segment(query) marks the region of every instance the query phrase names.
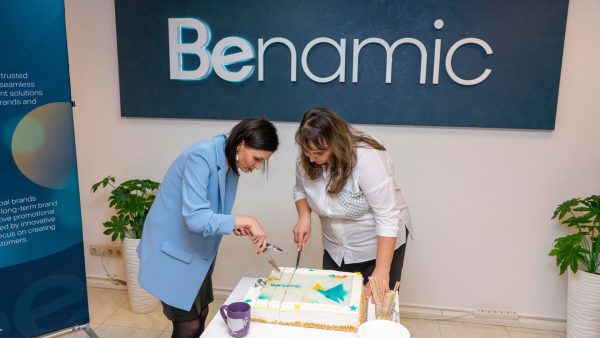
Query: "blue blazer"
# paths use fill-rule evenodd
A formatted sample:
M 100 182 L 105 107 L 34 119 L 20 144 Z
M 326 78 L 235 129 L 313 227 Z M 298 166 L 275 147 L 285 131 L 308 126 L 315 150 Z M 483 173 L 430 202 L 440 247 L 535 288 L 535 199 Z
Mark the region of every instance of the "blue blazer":
M 232 234 L 235 220 L 231 213 L 239 178 L 227 169 L 227 162 L 224 151 L 226 135 L 219 135 L 212 139 L 195 143 L 180 154 L 167 171 L 155 200 L 145 221 L 142 238 L 138 248 L 140 263 L 139 281 L 141 286 L 167 304 L 189 311 L 216 255 L 223 234 Z

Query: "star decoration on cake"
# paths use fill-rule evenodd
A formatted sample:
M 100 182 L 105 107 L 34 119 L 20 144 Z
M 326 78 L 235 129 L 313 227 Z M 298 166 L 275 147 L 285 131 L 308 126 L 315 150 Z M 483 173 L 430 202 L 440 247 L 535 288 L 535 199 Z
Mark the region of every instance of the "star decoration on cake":
M 357 309 L 358 308 L 354 305 L 353 305 L 349 307 L 351 311 L 356 311 Z
M 253 302 L 252 301 L 251 299 L 245 299 L 244 302 L 249 303 Z
M 313 288 L 313 289 L 322 294 L 327 298 L 338 303 L 344 300 L 344 296 L 348 293 L 343 289 L 343 284 L 339 284 L 331 288 L 326 290 L 322 288 L 319 284 L 316 284 Z
M 300 310 L 301 306 L 300 308 L 300 304 L 296 304 L 298 303 L 294 304 L 294 309 L 296 310 Z

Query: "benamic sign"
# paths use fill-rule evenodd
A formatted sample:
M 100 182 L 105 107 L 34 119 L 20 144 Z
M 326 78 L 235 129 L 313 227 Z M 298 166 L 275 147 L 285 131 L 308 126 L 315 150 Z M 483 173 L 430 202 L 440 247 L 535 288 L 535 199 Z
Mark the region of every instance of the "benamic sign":
M 211 41 L 211 33 L 209 25 L 197 19 L 189 18 L 170 18 L 168 22 L 169 34 L 169 54 L 170 78 L 176 80 L 202 80 L 209 76 L 213 70 L 221 79 L 231 82 L 240 82 L 249 79 L 256 69 L 258 70 L 258 81 L 264 81 L 264 55 L 270 45 L 283 44 L 290 52 L 290 82 L 297 82 L 297 49 L 293 42 L 283 37 L 276 37 L 268 39 L 259 38 L 256 43 L 258 52 L 251 42 L 244 38 L 233 36 L 226 37 L 218 41 L 210 52 L 209 46 Z M 301 59 L 301 67 L 304 74 L 314 82 L 325 83 L 337 80 L 341 83 L 346 82 L 346 51 L 347 39 L 343 38 L 338 41 L 327 37 L 319 37 L 309 41 L 302 50 Z M 412 45 L 417 47 L 420 54 L 419 84 L 427 84 L 427 68 L 428 52 L 424 43 L 415 38 L 407 37 L 399 38 L 390 45 L 386 40 L 376 37 L 352 40 L 352 83 L 359 82 L 359 63 L 361 49 L 370 44 L 379 45 L 385 49 L 385 59 L 380 61 L 385 63 L 385 83 L 392 83 L 393 52 L 402 45 Z M 488 56 L 494 52 L 488 43 L 481 39 L 473 37 L 467 37 L 453 43 L 446 53 L 445 60 L 445 69 L 451 80 L 462 85 L 476 85 L 484 81 L 491 74 L 491 69 L 485 68 L 477 78 L 465 79 L 456 74 L 452 66 L 452 61 L 456 51 L 461 47 L 468 44 L 478 45 Z M 335 49 L 339 59 L 329 61 L 337 63 L 337 70 L 328 76 L 318 76 L 311 71 L 307 60 L 311 49 L 319 44 L 328 45 Z M 439 84 L 440 59 L 442 40 L 436 37 L 433 58 L 432 84 Z M 185 69 L 183 55 L 196 55 L 200 61 L 196 69 Z M 185 29 L 193 30 L 198 38 L 194 42 L 183 43 L 183 33 Z M 257 65 L 244 65 L 236 70 L 228 69 L 230 65 L 252 61 L 256 59 Z M 435 29 L 441 30 L 444 25 L 443 20 L 437 19 L 434 24 Z
M 295 0 L 217 1 L 180 0 L 115 0 L 120 83 L 121 115 L 129 117 L 154 117 L 237 120 L 254 116 L 263 116 L 276 121 L 299 121 L 304 110 L 317 106 L 331 108 L 353 124 L 410 125 L 553 130 L 555 121 L 568 4 L 568 0 L 505 0 L 499 1 L 457 0 L 299 1 Z

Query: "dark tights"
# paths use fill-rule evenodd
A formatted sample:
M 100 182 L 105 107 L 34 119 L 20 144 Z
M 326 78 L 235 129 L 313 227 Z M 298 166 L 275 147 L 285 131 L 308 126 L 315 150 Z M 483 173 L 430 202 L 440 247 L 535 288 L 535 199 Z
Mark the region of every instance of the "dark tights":
M 173 322 L 173 332 L 171 338 L 197 338 L 203 333 L 205 326 L 205 322 L 207 318 L 209 310 L 207 305 L 206 307 L 202 307 L 199 317 L 195 319 L 187 321 L 181 321 Z

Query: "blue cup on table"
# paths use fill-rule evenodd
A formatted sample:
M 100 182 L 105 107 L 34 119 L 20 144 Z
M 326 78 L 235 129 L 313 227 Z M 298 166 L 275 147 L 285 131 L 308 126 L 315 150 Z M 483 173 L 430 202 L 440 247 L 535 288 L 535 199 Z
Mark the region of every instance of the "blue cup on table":
M 250 304 L 243 302 L 233 302 L 233 303 L 220 306 L 220 313 L 227 326 L 230 336 L 238 338 L 243 337 L 247 335 L 249 331 L 251 314 L 250 309 Z

